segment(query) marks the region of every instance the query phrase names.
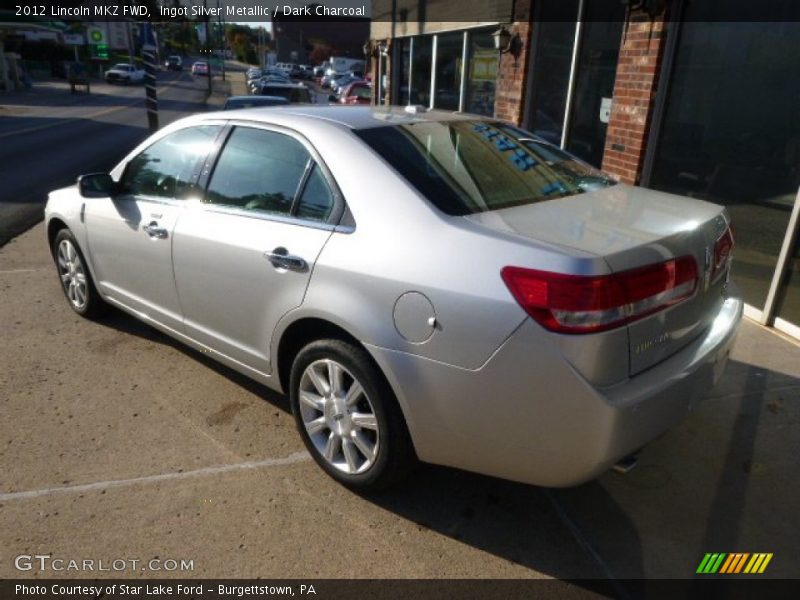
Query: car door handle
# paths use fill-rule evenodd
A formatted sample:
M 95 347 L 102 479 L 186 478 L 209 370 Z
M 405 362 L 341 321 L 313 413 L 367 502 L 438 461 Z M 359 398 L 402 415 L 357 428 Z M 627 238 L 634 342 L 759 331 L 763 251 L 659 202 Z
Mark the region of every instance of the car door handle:
M 168 233 L 167 229 L 158 226 L 158 222 L 153 221 L 148 225 L 144 226 L 143 229 L 147 235 L 153 238 L 160 239 L 164 239 L 168 237 Z
M 306 261 L 303 258 L 289 254 L 286 248 L 282 247 L 278 247 L 270 251 L 264 252 L 264 257 L 269 260 L 272 265 L 276 268 L 281 268 L 301 272 L 306 270 L 308 266 Z

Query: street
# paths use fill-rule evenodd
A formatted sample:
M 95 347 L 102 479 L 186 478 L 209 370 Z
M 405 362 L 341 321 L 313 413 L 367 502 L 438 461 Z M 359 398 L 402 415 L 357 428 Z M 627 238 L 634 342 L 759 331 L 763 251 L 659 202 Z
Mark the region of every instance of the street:
M 118 86 L 101 83 L 93 84 L 91 95 L 71 95 L 66 83 L 38 85 L 32 90 L 3 96 L 0 106 L 0 207 L 0 245 L 40 220 L 48 191 L 73 183 L 78 174 L 109 169 L 148 134 L 143 85 Z M 159 72 L 159 119 L 162 126 L 183 116 L 206 109 L 207 82 L 205 78 L 193 78 L 186 70 L 181 72 Z

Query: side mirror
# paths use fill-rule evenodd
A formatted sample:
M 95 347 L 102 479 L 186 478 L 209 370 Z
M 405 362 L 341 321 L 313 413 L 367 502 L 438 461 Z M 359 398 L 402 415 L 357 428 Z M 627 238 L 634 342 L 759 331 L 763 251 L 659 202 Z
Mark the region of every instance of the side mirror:
M 87 198 L 93 198 L 110 197 L 116 192 L 116 184 L 108 173 L 93 173 L 79 176 L 77 180 L 78 189 L 81 196 Z

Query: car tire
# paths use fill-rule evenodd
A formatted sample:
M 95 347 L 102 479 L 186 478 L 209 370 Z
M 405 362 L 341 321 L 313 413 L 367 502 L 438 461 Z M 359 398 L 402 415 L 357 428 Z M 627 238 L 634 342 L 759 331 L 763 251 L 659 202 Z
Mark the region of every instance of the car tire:
M 400 481 L 417 462 L 404 417 L 391 388 L 364 349 L 346 341 L 328 339 L 311 342 L 297 354 L 292 366 L 290 378 L 290 404 L 301 438 L 317 464 L 336 481 L 355 491 L 363 492 L 383 490 Z
M 108 307 L 98 293 L 84 257 L 76 240 L 71 231 L 65 228 L 60 230 L 55 237 L 52 250 L 53 257 L 63 292 L 70 306 L 77 314 L 89 319 L 95 319 L 103 315 Z

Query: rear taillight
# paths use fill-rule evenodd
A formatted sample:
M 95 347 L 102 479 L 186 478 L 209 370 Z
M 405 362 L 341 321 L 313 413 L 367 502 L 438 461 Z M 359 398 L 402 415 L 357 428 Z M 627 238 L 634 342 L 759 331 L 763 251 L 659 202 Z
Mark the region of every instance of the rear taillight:
M 689 297 L 694 293 L 698 279 L 696 260 L 689 255 L 665 262 L 602 276 L 579 276 L 514 267 L 504 267 L 501 273 L 503 280 L 517 301 L 528 314 L 547 329 L 562 333 L 591 333 L 612 329 L 660 311 Z
M 731 258 L 732 250 L 734 245 L 734 241 L 731 227 L 729 226 L 720 238 L 717 239 L 714 245 L 714 252 L 711 279 L 712 282 L 716 281 L 725 271 Z

